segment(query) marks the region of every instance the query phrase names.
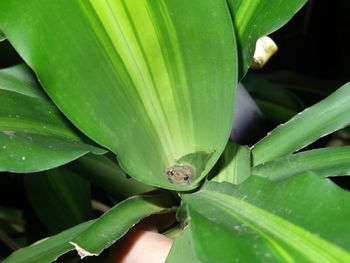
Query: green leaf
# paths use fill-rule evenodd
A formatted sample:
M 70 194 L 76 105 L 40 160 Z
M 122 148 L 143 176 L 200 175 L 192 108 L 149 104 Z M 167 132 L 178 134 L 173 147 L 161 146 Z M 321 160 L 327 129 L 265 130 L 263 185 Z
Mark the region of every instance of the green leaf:
M 37 174 L 32 174 L 23 176 L 25 188 L 26 188 L 28 198 L 36 214 L 41 221 L 47 228 L 51 234 L 55 234 L 92 218 L 93 214 L 91 205 L 90 186 L 88 181 L 73 173 L 63 168 L 58 168 Z
M 228 182 L 234 184 L 240 184 L 246 180 L 251 174 L 250 151 L 249 147 L 239 145 L 231 141 L 229 141 L 224 151 L 217 164 L 219 170 L 211 181 L 220 182 Z
M 350 195 L 327 179 L 316 176 L 297 176 L 281 182 L 272 182 L 263 178 L 252 176 L 244 183 L 237 186 L 227 183 L 220 183 L 208 182 L 202 190 L 196 193 L 183 195 L 183 202 L 181 210 L 178 214 L 184 220 L 189 221 L 185 231 L 191 232 L 189 236 L 195 255 L 199 260 L 195 262 L 310 262 L 337 263 L 350 261 L 350 238 L 349 234 L 350 228 L 348 221 L 350 214 Z
M 174 205 L 172 197 L 170 194 L 165 192 L 166 193 L 151 193 L 147 195 L 140 195 L 132 197 L 118 204 L 104 214 L 98 219 L 91 226 L 78 236 L 71 242 L 75 247 L 81 257 L 97 255 L 110 246 L 121 237 L 133 226 L 143 218 L 155 213 L 160 213 L 167 212 Z
M 92 220 L 79 225 L 54 236 L 41 240 L 27 247 L 18 250 L 2 261 L 2 263 L 39 263 L 53 262 L 60 256 L 71 250 L 75 248 L 68 242 L 92 225 L 94 221 Z
M 320 176 L 328 177 L 333 176 L 337 176 L 350 175 L 350 146 L 343 146 L 339 147 L 331 147 L 307 151 L 285 156 L 258 166 L 254 167 L 252 174 L 264 177 L 273 180 L 280 180 L 306 172 L 312 172 Z
M 261 37 L 277 30 L 289 21 L 292 17 L 308 0 L 296 0 L 292 1 L 276 0 L 272 1 L 268 0 L 227 0 L 232 15 L 237 38 L 238 54 L 240 63 L 239 64 L 240 78 L 244 76 L 251 64 L 255 49 L 256 41 Z
M 73 162 L 68 165 L 68 168 L 74 170 L 80 175 L 85 178 L 90 182 L 97 185 L 106 191 L 114 197 L 118 199 L 122 198 L 123 199 L 134 195 L 151 191 L 157 189 L 148 185 L 143 184 L 128 176 L 118 167 L 116 163 L 112 161 L 108 158 L 102 155 L 88 154 L 84 156 Z
M 48 98 L 40 87 L 35 77 L 29 68 L 24 64 L 21 64 L 0 70 L 0 90 L 6 90 L 16 92 L 27 96 L 36 98 L 40 98 L 48 100 Z
M 11 68 L 0 70 L 0 171 L 23 172 L 32 172 L 44 170 L 58 166 L 73 160 L 89 152 L 100 153 L 106 152 L 83 142 L 79 134 L 71 126 L 54 105 L 43 94 L 26 67 L 22 65 Z
M 252 151 L 253 159 L 253 166 L 270 161 L 274 159 L 294 152 L 308 145 L 321 137 L 346 126 L 350 124 L 350 83 L 348 83 L 342 87 L 325 99 L 300 113 L 295 116 L 286 123 L 281 125 L 275 129 L 253 147 Z
M 130 175 L 145 183 L 165 188 L 186 190 L 194 188 L 213 166 L 223 151 L 231 129 L 235 89 L 237 81 L 237 67 L 236 46 L 231 17 L 225 0 L 158 0 L 119 0 L 103 1 L 63 0 L 59 1 L 43 0 L 21 1 L 23 0 L 0 1 L 0 25 L 10 41 L 28 64 L 34 69 L 46 91 L 68 118 L 88 136 L 117 154 L 122 168 Z M 191 163 L 182 164 L 177 161 L 187 155 L 198 155 L 200 168 Z M 190 176 L 186 176 L 179 171 L 171 172 L 173 166 L 185 166 Z M 178 178 L 188 178 L 179 184 L 167 175 L 179 173 Z
M 185 263 L 189 262 L 193 263 L 200 262 L 196 256 L 195 252 L 194 254 L 193 246 L 191 238 L 191 233 L 189 229 L 185 229 L 175 240 L 172 246 L 168 256 L 166 260 L 166 263 L 176 263 L 181 262 Z

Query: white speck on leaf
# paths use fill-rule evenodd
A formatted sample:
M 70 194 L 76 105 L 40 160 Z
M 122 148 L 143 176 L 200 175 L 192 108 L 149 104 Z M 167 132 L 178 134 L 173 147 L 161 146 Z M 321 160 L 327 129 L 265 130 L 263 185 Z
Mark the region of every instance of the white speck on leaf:
M 15 132 L 13 131 L 5 130 L 1 132 L 6 135 L 13 136 L 15 135 Z

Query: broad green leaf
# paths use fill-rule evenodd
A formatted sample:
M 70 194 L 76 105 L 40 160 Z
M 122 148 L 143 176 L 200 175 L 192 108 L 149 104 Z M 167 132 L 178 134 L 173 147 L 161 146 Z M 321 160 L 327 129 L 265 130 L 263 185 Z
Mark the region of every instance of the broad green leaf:
M 112 161 L 108 158 L 102 155 L 88 154 L 69 164 L 68 168 L 75 171 L 92 183 L 97 185 L 106 191 L 114 197 L 118 199 L 122 198 L 123 199 L 134 195 L 151 191 L 157 189 L 148 185 L 143 184 L 128 176 L 118 167 L 116 163 Z
M 92 220 L 79 225 L 74 227 L 54 236 L 41 240 L 27 247 L 18 250 L 2 261 L 0 262 L 5 263 L 48 263 L 54 261 L 60 256 L 75 248 L 68 242 L 92 225 L 94 221 Z
M 185 230 L 190 232 L 189 238 L 193 247 L 194 253 L 199 262 L 270 262 L 337 263 L 350 261 L 350 238 L 349 234 L 350 198 L 349 193 L 341 189 L 327 179 L 309 175 L 310 176 L 297 176 L 281 182 L 274 182 L 255 176 L 251 177 L 244 183 L 237 186 L 227 183 L 220 183 L 208 182 L 202 190 L 196 193 L 183 195 L 183 203 L 179 216 L 188 221 L 188 225 Z
M 99 153 L 103 153 L 104 151 L 85 143 L 77 131 L 73 129 L 69 123 L 61 114 L 55 106 L 41 93 L 40 89 L 30 75 L 28 69 L 22 65 L 11 68 L 0 70 L 0 171 L 23 172 L 32 172 L 44 170 L 58 166 L 73 160 L 89 152 Z
M 258 166 L 254 167 L 252 174 L 265 177 L 271 180 L 280 180 L 306 172 L 312 172 L 318 175 L 326 177 L 337 176 L 350 175 L 350 146 L 343 146 L 341 147 L 331 147 L 307 151 L 285 156 Z
M 234 184 L 240 184 L 246 180 L 251 174 L 250 151 L 249 147 L 239 145 L 231 141 L 229 141 L 224 151 L 217 164 L 218 169 L 217 173 L 211 181 L 218 182 L 228 182 Z
M 133 226 L 143 218 L 156 213 L 161 213 L 169 211 L 174 204 L 171 194 L 164 192 L 166 193 L 151 193 L 147 195 L 138 195 L 130 198 L 118 204 L 104 214 L 98 219 L 91 226 L 78 236 L 71 242 L 75 247 L 81 257 L 97 255 L 110 246 L 121 237 Z
M 231 129 L 237 73 L 236 46 L 231 17 L 225 0 L 159 0 L 88 0 L 35 0 L 29 1 L 13 0 L 0 2 L 0 25 L 10 41 L 28 64 L 34 69 L 46 91 L 67 117 L 88 136 L 117 154 L 122 168 L 130 175 L 145 183 L 171 189 L 192 189 L 211 169 L 223 151 Z
M 55 234 L 92 218 L 93 214 L 91 205 L 90 186 L 88 181 L 73 173 L 63 168 L 57 168 L 45 172 L 32 174 L 23 176 L 24 183 L 29 201 L 36 214 L 41 221 L 47 228 L 51 234 Z
M 325 99 L 300 113 L 295 116 L 286 123 L 281 125 L 275 129 L 253 147 L 252 151 L 253 159 L 253 166 L 270 161 L 274 159 L 294 152 L 308 145 L 321 137 L 346 126 L 350 124 L 350 84 L 349 82 Z
M 251 64 L 255 49 L 256 41 L 261 37 L 277 30 L 289 21 L 292 17 L 308 0 L 295 0 L 293 1 L 277 0 L 272 1 L 268 0 L 227 0 L 232 15 L 237 38 L 238 53 L 239 59 L 239 67 L 240 77 L 243 77 Z

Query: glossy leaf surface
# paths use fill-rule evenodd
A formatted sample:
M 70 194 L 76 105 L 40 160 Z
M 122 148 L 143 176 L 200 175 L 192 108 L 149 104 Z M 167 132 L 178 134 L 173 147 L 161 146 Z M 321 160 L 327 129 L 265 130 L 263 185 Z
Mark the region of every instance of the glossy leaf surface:
M 73 173 L 63 168 L 57 168 L 45 172 L 26 175 L 23 177 L 27 195 L 32 207 L 43 224 L 49 230 L 50 234 L 55 234 L 69 228 L 91 219 L 93 215 L 91 204 L 90 185 L 88 181 Z
M 311 262 L 337 263 L 350 261 L 350 243 L 348 219 L 350 215 L 350 197 L 349 193 L 339 188 L 329 180 L 315 176 L 297 176 L 281 182 L 272 182 L 263 178 L 252 176 L 244 183 L 237 186 L 227 183 L 218 183 L 210 182 L 199 192 L 182 196 L 183 200 L 182 208 L 178 215 L 182 220 L 188 220 L 188 225 L 184 230 L 190 232 L 187 242 L 191 242 L 195 255 L 199 262 Z
M 0 70 L 0 171 L 23 172 L 32 172 L 44 170 L 58 166 L 73 160 L 89 152 L 99 153 L 103 153 L 104 151 L 83 142 L 80 136 L 77 132 L 61 114 L 58 110 L 45 96 L 42 92 L 27 68 L 23 65 L 19 65 L 11 68 Z
M 320 138 L 332 132 L 345 127 L 350 124 L 350 82 L 340 88 L 328 97 L 327 98 L 296 115 L 294 117 L 284 124 L 279 126 L 270 133 L 253 147 L 252 152 L 254 166 L 270 161 L 274 159 L 294 152 L 306 146 Z
M 318 175 L 326 177 L 337 176 L 350 175 L 350 146 L 343 146 L 341 147 L 331 147 L 307 151 L 285 156 L 275 160 L 254 167 L 252 174 L 265 177 L 271 180 L 280 180 L 306 172 L 312 172 Z
M 233 17 L 234 25 L 236 31 L 238 51 L 239 61 L 239 74 L 241 78 L 244 76 L 252 62 L 253 56 L 258 38 L 271 33 L 277 30 L 289 21 L 292 17 L 308 0 L 296 0 L 292 1 L 276 0 L 272 1 L 268 0 L 227 0 Z
M 94 221 L 89 221 L 67 230 L 61 233 L 51 237 L 39 241 L 27 247 L 21 249 L 15 252 L 8 257 L 1 262 L 3 263 L 47 263 L 55 261 L 58 257 L 75 248 L 68 242 L 89 227 Z
M 151 193 L 146 195 L 140 195 L 132 197 L 118 204 L 104 214 L 98 219 L 91 226 L 78 236 L 71 242 L 75 247 L 81 257 L 97 255 L 110 246 L 121 237 L 133 226 L 143 218 L 153 214 L 167 212 L 174 205 L 172 197 L 169 193 Z
M 68 118 L 86 134 L 100 144 L 117 153 L 121 165 L 127 173 L 145 183 L 172 189 L 189 189 L 195 187 L 196 183 L 207 174 L 222 153 L 231 129 L 237 70 L 236 46 L 231 17 L 225 0 L 163 0 L 159 1 L 143 0 L 89 0 L 63 0 L 59 1 L 43 0 L 24 1 L 15 0 L 0 2 L 0 25 L 10 41 L 25 60 L 37 73 L 46 91 Z M 190 176 L 181 176 L 169 181 L 170 167 L 189 165 Z

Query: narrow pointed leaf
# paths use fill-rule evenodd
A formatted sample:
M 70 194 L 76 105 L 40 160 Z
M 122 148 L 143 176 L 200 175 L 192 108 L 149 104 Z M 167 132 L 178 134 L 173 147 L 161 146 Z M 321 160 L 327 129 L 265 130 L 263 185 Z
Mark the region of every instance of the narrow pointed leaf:
M 156 213 L 163 213 L 168 211 L 174 205 L 172 197 L 169 193 L 151 193 L 148 195 L 140 195 L 132 197 L 118 204 L 108 211 L 95 221 L 96 222 L 78 236 L 71 242 L 75 247 L 81 257 L 98 255 L 106 248 L 110 246 L 121 237 L 133 226 L 143 218 Z
M 39 241 L 27 247 L 20 249 L 12 254 L 1 262 L 4 263 L 47 263 L 55 261 L 58 257 L 75 248 L 68 242 L 81 233 L 90 226 L 94 222 L 93 220 L 81 224 L 56 235 Z
M 244 76 L 252 62 L 253 56 L 255 49 L 256 41 L 261 37 L 277 30 L 289 21 L 292 17 L 308 0 L 296 0 L 292 1 L 276 0 L 272 1 L 268 0 L 227 0 L 233 19 L 237 37 L 238 54 L 240 63 L 239 64 L 239 74 L 241 78 Z
M 348 220 L 350 213 L 350 195 L 329 180 L 312 175 L 294 177 L 282 182 L 272 182 L 260 177 L 251 177 L 243 184 L 236 186 L 226 183 L 218 183 L 210 182 L 198 193 L 184 195 L 182 209 L 178 215 L 189 222 L 186 230 L 191 233 L 192 246 L 199 262 L 308 262 L 312 263 L 317 262 L 330 263 L 349 262 L 350 258 L 350 227 Z
M 58 110 L 43 94 L 28 70 L 29 69 L 22 65 L 6 69 L 0 70 L 0 171 L 25 172 L 32 172 L 44 170 L 58 166 L 73 160 L 89 152 L 99 153 L 103 153 L 104 151 L 83 142 L 79 134 L 61 114 Z
M 312 172 L 320 176 L 328 177 L 333 176 L 337 176 L 350 175 L 350 146 L 344 146 L 340 147 L 330 147 L 322 149 L 311 150 L 291 155 L 288 155 L 272 161 L 254 167 L 252 174 L 264 177 L 273 180 L 280 180 L 306 172 Z
M 51 234 L 55 234 L 69 228 L 79 224 L 92 218 L 93 214 L 91 204 L 90 185 L 88 181 L 73 173 L 63 168 L 57 168 L 45 172 L 26 175 L 23 178 L 28 198 L 37 216 L 47 228 Z
M 231 141 L 229 141 L 224 151 L 217 164 L 218 170 L 215 176 L 211 181 L 218 182 L 228 182 L 234 184 L 240 184 L 246 180 L 251 174 L 250 151 L 249 147 L 239 145 Z
M 294 152 L 306 146 L 320 138 L 328 134 L 344 127 L 350 124 L 350 84 L 349 82 L 325 99 L 298 114 L 284 124 L 275 129 L 253 147 L 252 152 L 254 166 L 270 161 L 274 159 Z
M 235 88 L 237 82 L 235 41 L 231 17 L 225 0 L 162 0 L 158 1 L 146 0 L 63 0 L 59 1 L 43 0 L 23 1 L 0 1 L 0 25 L 10 41 L 25 60 L 36 72 L 49 95 L 69 119 L 86 134 L 118 155 L 121 166 L 127 173 L 145 183 L 172 189 L 189 189 L 195 187 L 196 183 L 207 174 L 222 153 L 231 128 Z

